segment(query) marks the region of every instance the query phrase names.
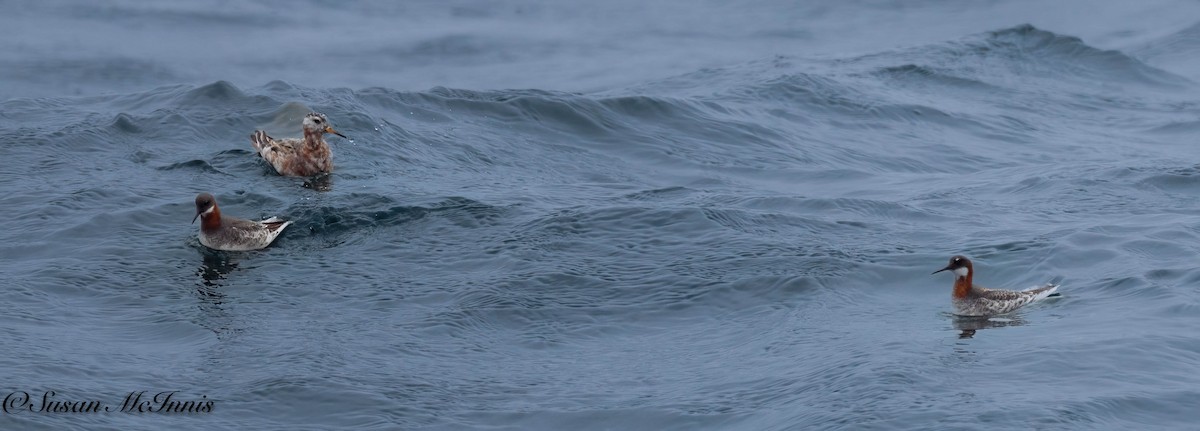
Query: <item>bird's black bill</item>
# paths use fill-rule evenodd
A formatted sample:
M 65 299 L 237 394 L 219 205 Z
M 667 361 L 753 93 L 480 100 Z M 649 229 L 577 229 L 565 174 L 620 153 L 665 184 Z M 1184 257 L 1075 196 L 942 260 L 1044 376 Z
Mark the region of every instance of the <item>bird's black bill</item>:
M 195 216 L 192 221 L 192 223 L 193 225 L 196 220 L 201 214 L 199 211 Z
M 950 267 L 946 267 L 939 270 L 933 272 L 931 275 L 934 274 L 949 270 L 951 269 Z
M 341 137 L 345 139 L 350 139 L 335 130 L 331 127 L 326 126 L 324 130 L 325 130 L 325 132 L 334 134 Z

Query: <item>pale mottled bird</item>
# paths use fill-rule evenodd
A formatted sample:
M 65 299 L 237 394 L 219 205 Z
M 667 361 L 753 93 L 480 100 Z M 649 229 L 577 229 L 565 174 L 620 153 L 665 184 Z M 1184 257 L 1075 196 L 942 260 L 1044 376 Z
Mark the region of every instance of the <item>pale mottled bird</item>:
M 256 130 L 250 137 L 253 146 L 261 157 L 273 166 L 279 175 L 308 177 L 331 172 L 333 167 L 331 150 L 323 138 L 325 133 L 332 133 L 347 138 L 332 128 L 324 114 L 313 112 L 305 116 L 302 122 L 303 138 L 274 139 L 262 131 Z

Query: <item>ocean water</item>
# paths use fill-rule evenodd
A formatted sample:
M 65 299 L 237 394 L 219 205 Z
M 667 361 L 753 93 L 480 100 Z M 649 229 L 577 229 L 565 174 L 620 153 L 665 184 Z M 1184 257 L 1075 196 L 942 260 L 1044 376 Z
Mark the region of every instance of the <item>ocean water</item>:
M 0 233 L 0 326 L 6 347 L 0 361 L 3 429 L 495 429 L 499 430 L 1066 429 L 1188 429 L 1200 419 L 1200 149 L 1200 3 L 1180 1 L 811 2 L 615 1 L 203 2 L 176 3 L 53 1 L 8 3 L 0 70 L 0 203 L 6 215 Z M 278 176 L 250 151 L 251 130 L 296 137 L 301 116 L 322 111 L 348 139 L 330 137 L 337 167 L 328 185 Z M 1010 289 L 1061 280 L 1063 295 L 1002 318 L 968 321 L 951 316 L 950 275 L 930 275 L 956 253 L 974 258 L 979 284 Z M 215 194 L 225 214 L 251 218 L 279 215 L 295 221 L 273 246 L 256 252 L 213 252 L 198 244 L 192 199 L 203 190 Z M 43 400 L 95 404 L 100 412 L 39 411 Z

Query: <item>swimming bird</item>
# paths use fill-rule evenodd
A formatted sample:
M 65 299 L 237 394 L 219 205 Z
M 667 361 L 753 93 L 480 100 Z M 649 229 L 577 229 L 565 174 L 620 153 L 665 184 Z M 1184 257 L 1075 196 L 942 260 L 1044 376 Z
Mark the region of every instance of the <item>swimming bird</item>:
M 196 214 L 192 222 L 194 224 L 197 217 L 201 219 L 199 241 L 205 246 L 216 250 L 235 251 L 255 250 L 264 248 L 274 241 L 291 222 L 274 217 L 261 221 L 253 221 L 228 216 L 222 217 L 214 196 L 208 193 L 201 193 L 195 198 Z
M 952 299 L 957 315 L 964 316 L 989 316 L 1009 313 L 1027 304 L 1053 295 L 1059 286 L 1052 283 L 1022 291 L 991 289 L 973 284 L 973 269 L 972 262 L 964 256 L 957 255 L 950 258 L 949 264 L 944 268 L 934 272 L 934 274 L 944 271 L 952 271 L 956 276 L 953 290 Z
M 332 154 L 328 144 L 323 139 L 324 133 L 333 133 L 343 138 L 347 137 L 332 128 L 324 114 L 313 112 L 304 117 L 302 122 L 303 138 L 273 139 L 263 131 L 257 130 L 250 135 L 252 144 L 260 156 L 274 167 L 280 175 L 305 177 L 332 172 Z

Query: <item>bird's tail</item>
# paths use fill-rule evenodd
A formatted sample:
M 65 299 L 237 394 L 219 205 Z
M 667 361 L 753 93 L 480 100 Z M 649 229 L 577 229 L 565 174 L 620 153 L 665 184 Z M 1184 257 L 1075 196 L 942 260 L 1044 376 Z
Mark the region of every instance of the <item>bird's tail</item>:
M 1040 300 L 1048 297 L 1055 296 L 1062 296 L 1056 292 L 1060 285 L 1051 283 L 1047 283 L 1047 284 L 1037 288 L 1031 290 L 1035 292 L 1034 300 Z
M 286 228 L 286 227 L 294 222 L 290 220 L 285 220 L 274 216 L 269 218 L 261 221 L 265 225 L 266 225 L 269 230 L 273 232 L 279 232 Z
M 257 130 L 251 134 L 250 139 L 253 146 L 260 155 L 262 155 L 263 149 L 267 147 L 271 139 L 264 131 Z

